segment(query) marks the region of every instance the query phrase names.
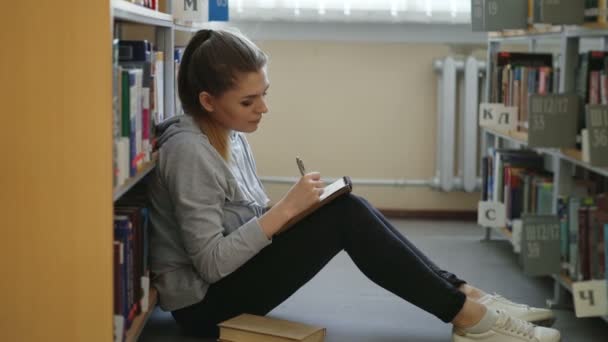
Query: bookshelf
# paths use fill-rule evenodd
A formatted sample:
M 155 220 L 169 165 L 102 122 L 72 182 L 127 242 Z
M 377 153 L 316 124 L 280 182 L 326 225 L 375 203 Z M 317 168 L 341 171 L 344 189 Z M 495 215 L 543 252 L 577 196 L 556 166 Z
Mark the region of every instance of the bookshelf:
M 162 109 L 164 114 L 161 120 L 165 120 L 171 117 L 175 111 L 175 104 L 174 100 L 175 92 L 175 63 L 174 58 L 175 30 L 174 18 L 170 13 L 170 2 L 159 2 L 159 10 L 150 9 L 122 0 L 111 0 L 111 18 L 113 38 L 126 39 L 145 39 L 153 43 L 156 51 L 163 52 L 163 97 L 164 105 Z M 154 288 L 150 288 L 148 295 L 148 309 L 134 318 L 129 329 L 125 331 L 124 341 L 129 342 L 137 341 L 147 321 L 154 310 L 158 299 L 158 293 Z M 113 189 L 113 202 L 117 201 L 140 183 L 156 167 L 157 157 L 154 153 L 148 162 L 142 164 L 135 175 Z M 125 37 L 125 26 L 135 27 L 135 33 Z M 111 47 L 111 40 L 107 40 L 107 44 Z M 167 11 L 161 12 L 164 7 Z
M 0 72 L 7 81 L 1 84 L 2 118 L 5 125 L 12 128 L 0 136 L 0 141 L 6 148 L 3 154 L 0 200 L 0 214 L 3 220 L 0 254 L 5 278 L 0 284 L 3 308 L 0 318 L 0 341 L 112 341 L 112 221 L 111 126 L 112 80 L 110 71 L 111 41 L 109 1 L 94 1 L 85 3 L 63 0 L 33 3 L 22 1 L 4 2 L 0 16 L 5 27 L 1 39 L 5 50 L 0 56 Z
M 558 93 L 570 93 L 575 91 L 576 73 L 581 39 L 592 38 L 603 38 L 604 49 L 608 49 L 608 26 L 604 23 L 597 22 L 580 26 L 548 26 L 542 29 L 519 30 L 500 32 L 492 32 L 488 34 L 488 60 L 499 51 L 502 44 L 519 43 L 528 43 L 530 52 L 536 52 L 536 42 L 546 38 L 559 39 L 560 49 L 559 67 L 561 71 Z M 570 194 L 574 181 L 572 177 L 574 167 L 578 167 L 604 177 L 608 177 L 608 168 L 596 167 L 584 161 L 580 150 L 574 149 L 542 148 L 529 148 L 527 133 L 519 131 L 500 131 L 485 127 L 480 127 L 482 151 L 481 157 L 487 155 L 489 147 L 500 148 L 504 147 L 513 148 L 526 148 L 534 150 L 543 156 L 545 161 L 545 168 L 553 173 L 553 190 L 552 213 L 557 215 L 557 196 Z M 566 308 L 571 307 L 572 281 L 566 274 L 553 274 L 555 284 L 554 298 L 548 300 L 549 306 L 557 308 Z M 512 242 L 512 234 L 505 226 L 495 230 Z M 491 89 L 491 78 L 487 77 L 485 87 L 485 99 L 489 102 Z M 492 75 L 492 63 L 487 63 L 486 75 Z M 486 239 L 490 237 L 490 228 L 486 228 Z M 608 323 L 608 315 L 600 318 Z

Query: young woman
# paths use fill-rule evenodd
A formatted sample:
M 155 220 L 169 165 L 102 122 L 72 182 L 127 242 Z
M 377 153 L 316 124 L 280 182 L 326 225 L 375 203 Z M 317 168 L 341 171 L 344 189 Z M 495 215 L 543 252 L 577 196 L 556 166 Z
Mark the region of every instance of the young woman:
M 318 172 L 307 173 L 271 208 L 267 207 L 269 200 L 256 173 L 256 164 L 244 134 L 256 131 L 263 116 L 269 110 L 264 98 L 269 87 L 266 69 L 268 57 L 247 38 L 236 32 L 203 30 L 195 34 L 185 50 L 178 77 L 179 96 L 186 115 L 174 117 L 159 127 L 159 161 L 149 185 L 151 209 L 150 259 L 154 286 L 159 292 L 161 309 L 171 312 L 178 324 L 189 334 L 206 337 L 218 337 L 217 323 L 243 313 L 266 315 L 312 278 L 341 250 L 345 250 L 360 270 L 375 283 L 446 322 L 454 325 L 453 341 L 523 341 L 552 342 L 561 340 L 558 331 L 528 323 L 553 322 L 552 311 L 513 303 L 500 296 L 487 294 L 437 266 L 426 257 L 365 199 L 354 194 L 344 195 L 318 210 L 281 234 L 275 234 L 288 220 L 318 202 L 324 185 Z

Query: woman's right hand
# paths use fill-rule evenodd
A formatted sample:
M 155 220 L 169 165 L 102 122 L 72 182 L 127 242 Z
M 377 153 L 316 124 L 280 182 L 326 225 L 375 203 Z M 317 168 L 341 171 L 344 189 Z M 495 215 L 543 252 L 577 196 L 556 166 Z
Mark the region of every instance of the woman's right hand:
M 322 195 L 325 185 L 323 181 L 321 181 L 321 176 L 319 172 L 310 172 L 301 177 L 299 181 L 291 187 L 284 197 L 280 200 L 281 204 L 286 211 L 290 219 L 298 215 L 320 201 L 320 196 Z
M 280 200 L 267 212 L 259 219 L 260 224 L 267 238 L 271 239 L 273 235 L 279 231 L 287 222 L 320 201 L 320 197 L 325 187 L 324 182 L 320 180 L 320 173 L 316 172 L 313 172 L 303 175 L 298 182 L 291 187 L 284 197 Z

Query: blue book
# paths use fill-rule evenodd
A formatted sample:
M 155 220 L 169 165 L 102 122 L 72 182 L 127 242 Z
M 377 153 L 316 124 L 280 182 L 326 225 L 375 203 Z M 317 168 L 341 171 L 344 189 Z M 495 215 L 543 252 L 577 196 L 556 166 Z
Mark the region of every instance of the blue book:
M 130 222 L 127 216 L 116 216 L 114 220 L 114 239 L 121 242 L 123 246 L 123 254 L 124 262 L 121 266 L 120 275 L 120 280 L 123 292 L 119 294 L 121 298 L 122 308 L 121 312 L 125 319 L 125 329 L 129 328 L 132 322 L 133 317 L 129 317 L 131 307 L 131 303 L 133 303 L 133 299 L 131 294 L 133 285 L 130 279 L 130 271 L 132 268 L 131 240 L 132 236 Z

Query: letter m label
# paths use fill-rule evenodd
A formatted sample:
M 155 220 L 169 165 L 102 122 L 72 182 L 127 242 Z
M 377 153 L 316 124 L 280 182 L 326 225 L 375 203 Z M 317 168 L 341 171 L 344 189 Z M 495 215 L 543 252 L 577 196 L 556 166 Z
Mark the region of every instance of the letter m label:
M 198 8 L 198 0 L 183 0 L 184 2 L 184 11 L 191 9 L 194 11 L 198 11 L 197 6 Z

